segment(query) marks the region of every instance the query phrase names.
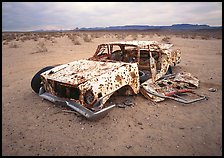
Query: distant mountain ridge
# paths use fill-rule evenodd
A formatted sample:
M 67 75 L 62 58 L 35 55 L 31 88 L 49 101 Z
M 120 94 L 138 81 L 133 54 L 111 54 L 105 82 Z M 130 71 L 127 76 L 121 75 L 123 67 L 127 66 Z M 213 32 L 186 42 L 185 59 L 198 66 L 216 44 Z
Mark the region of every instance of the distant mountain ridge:
M 174 24 L 170 26 L 158 26 L 142 25 L 131 25 L 117 26 L 101 27 L 94 27 L 86 28 L 84 27 L 77 30 L 140 30 L 157 29 L 161 29 L 178 30 L 183 30 L 188 29 L 192 30 L 199 29 L 209 29 L 222 28 L 222 26 L 218 26 L 216 27 L 207 25 L 191 24 Z
M 92 31 L 103 30 L 107 31 L 120 30 L 145 30 L 156 29 L 173 30 L 192 30 L 209 29 L 222 29 L 222 26 L 211 26 L 204 24 L 205 25 L 193 24 L 174 24 L 170 26 L 159 26 L 141 25 L 129 25 L 117 26 L 99 27 L 93 27 L 85 28 L 87 27 L 78 28 L 71 30 L 46 30 L 40 29 L 42 30 L 35 30 L 31 32 L 58 32 L 75 31 L 85 31 L 87 30 Z

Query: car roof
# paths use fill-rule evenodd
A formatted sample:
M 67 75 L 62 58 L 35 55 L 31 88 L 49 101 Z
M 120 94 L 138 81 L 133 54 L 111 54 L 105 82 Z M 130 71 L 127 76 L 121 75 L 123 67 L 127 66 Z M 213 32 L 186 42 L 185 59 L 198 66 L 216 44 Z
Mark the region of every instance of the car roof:
M 156 41 L 138 41 L 134 40 L 132 41 L 123 41 L 111 42 L 105 43 L 108 44 L 115 44 L 130 45 L 137 46 L 141 47 L 149 45 L 154 44 L 158 45 L 158 42 Z
M 165 50 L 169 49 L 174 45 L 172 44 L 163 43 L 159 43 L 156 41 L 149 41 L 151 40 L 145 41 L 141 41 L 133 40 L 131 41 L 119 41 L 104 43 L 102 44 L 117 45 L 122 45 L 135 46 L 140 48 L 141 49 L 147 48 L 147 46 L 152 46 L 152 47 L 156 48 L 160 47 L 158 48 Z

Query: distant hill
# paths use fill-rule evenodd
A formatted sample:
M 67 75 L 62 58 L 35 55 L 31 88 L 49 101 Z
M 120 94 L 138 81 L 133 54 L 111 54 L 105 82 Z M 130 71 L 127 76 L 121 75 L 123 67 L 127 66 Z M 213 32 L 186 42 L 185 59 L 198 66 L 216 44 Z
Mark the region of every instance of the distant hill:
M 131 25 L 117 26 L 101 27 L 82 28 L 78 29 L 81 30 L 140 30 L 157 29 L 161 29 L 178 30 L 184 30 L 189 29 L 187 30 L 203 29 L 207 29 L 222 28 L 222 26 L 217 27 L 213 27 L 208 25 L 189 24 L 173 24 L 175 25 L 167 26 L 158 26 L 142 25 Z
M 99 27 L 94 27 L 84 28 L 86 27 L 81 28 L 77 28 L 73 30 L 35 30 L 31 32 L 58 32 L 75 31 L 87 31 L 85 30 L 91 31 L 104 30 L 108 31 L 119 30 L 145 30 L 156 29 L 173 30 L 193 30 L 210 29 L 222 29 L 222 26 L 220 26 L 216 27 L 207 25 L 191 24 L 174 24 L 170 26 L 159 26 L 141 25 L 131 25 L 117 26 Z
M 31 32 L 62 32 L 67 30 L 46 30 L 40 29 L 42 30 L 35 30 Z

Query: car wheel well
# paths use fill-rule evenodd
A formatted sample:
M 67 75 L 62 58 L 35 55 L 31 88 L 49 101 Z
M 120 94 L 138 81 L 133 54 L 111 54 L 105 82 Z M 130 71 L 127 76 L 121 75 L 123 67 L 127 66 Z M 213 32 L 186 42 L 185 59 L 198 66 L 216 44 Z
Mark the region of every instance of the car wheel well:
M 39 92 L 39 90 L 41 86 L 41 79 L 40 74 L 44 72 L 53 68 L 55 67 L 51 66 L 48 66 L 44 68 L 43 68 L 35 74 L 31 81 L 31 88 L 32 88 L 34 92 L 38 94 Z

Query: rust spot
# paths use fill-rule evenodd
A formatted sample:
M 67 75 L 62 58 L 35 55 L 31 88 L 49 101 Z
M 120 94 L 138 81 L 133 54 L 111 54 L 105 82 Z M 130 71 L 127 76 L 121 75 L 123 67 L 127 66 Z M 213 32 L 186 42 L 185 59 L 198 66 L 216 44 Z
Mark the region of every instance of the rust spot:
M 130 74 L 133 79 L 137 77 L 135 73 L 136 72 L 131 72 Z
M 115 78 L 115 80 L 121 84 L 122 84 L 122 79 L 118 74 Z

